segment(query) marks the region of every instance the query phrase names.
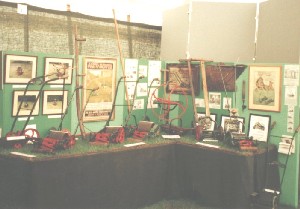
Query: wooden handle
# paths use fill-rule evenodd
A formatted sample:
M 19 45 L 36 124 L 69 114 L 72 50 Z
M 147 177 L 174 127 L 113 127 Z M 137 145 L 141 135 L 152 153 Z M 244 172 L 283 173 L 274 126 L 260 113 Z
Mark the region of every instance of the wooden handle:
M 205 62 L 203 59 L 201 62 L 200 60 L 200 65 L 202 77 L 203 88 L 204 98 L 205 106 L 205 110 L 206 116 L 210 116 L 209 101 L 208 95 L 207 82 L 206 77 Z

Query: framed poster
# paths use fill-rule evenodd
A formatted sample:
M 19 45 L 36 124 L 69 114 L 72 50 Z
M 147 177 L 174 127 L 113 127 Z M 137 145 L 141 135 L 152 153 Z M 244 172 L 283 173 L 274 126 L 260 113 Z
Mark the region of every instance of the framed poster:
M 12 116 L 29 116 L 32 109 L 33 109 L 32 115 L 38 115 L 39 113 L 39 98 L 37 101 L 37 99 L 39 92 L 40 91 L 27 91 L 25 95 L 24 96 L 24 91 L 14 91 L 13 94 L 13 101 Z M 34 105 L 36 101 L 36 105 L 34 107 Z
M 65 82 L 63 79 L 61 79 L 49 82 L 49 84 L 70 84 L 72 83 L 73 67 L 73 59 L 71 58 L 52 58 L 46 57 L 45 60 L 45 70 L 44 68 L 45 81 L 64 76 L 66 76 Z M 48 75 L 50 76 L 45 76 Z
M 271 121 L 271 116 L 261 115 L 254 114 L 250 114 L 249 121 L 248 135 L 249 137 L 253 137 L 253 140 L 262 141 L 267 142 L 268 139 L 269 129 Z
M 256 110 L 268 111 L 279 112 L 281 107 L 281 96 L 282 70 L 281 66 L 250 66 L 249 73 L 249 101 L 248 100 L 249 105 L 249 109 Z
M 116 77 L 117 63 L 117 59 L 111 58 L 85 57 L 83 63 L 84 71 L 84 75 L 85 73 L 83 84 L 84 82 L 83 101 L 83 106 L 87 105 L 83 115 L 83 121 L 99 121 L 108 119 L 112 111 L 112 106 L 115 94 L 116 88 Z M 98 90 L 91 91 L 96 88 Z M 112 119 L 114 119 L 114 115 L 112 115 Z
M 66 110 L 68 101 L 67 102 L 68 95 L 68 91 L 54 91 L 48 90 L 43 92 L 43 109 L 42 114 L 47 115 L 60 114 L 64 114 L 65 110 Z
M 206 130 L 211 131 L 215 130 L 216 126 L 216 119 L 217 115 L 212 113 L 210 113 L 210 117 L 212 121 L 210 124 L 210 127 L 206 127 Z M 198 120 L 204 117 L 206 117 L 205 113 L 197 113 Z
M 166 83 L 168 84 L 166 88 L 167 93 L 173 92 L 175 94 L 182 94 L 183 91 L 187 94 L 191 94 L 191 89 L 188 64 L 186 63 L 170 63 L 166 65 L 167 70 L 166 73 Z M 192 80 L 194 88 L 195 95 L 199 95 L 199 79 L 200 81 L 199 74 L 200 68 L 199 64 L 191 64 L 192 76 Z
M 244 124 L 245 118 L 241 117 L 233 117 L 222 115 L 221 118 L 221 125 L 223 128 L 225 132 L 243 132 L 244 130 Z
M 5 57 L 5 83 L 10 83 L 21 84 L 28 83 L 31 79 L 36 77 L 37 65 L 37 58 L 36 56 L 32 56 L 14 55 L 7 54 Z

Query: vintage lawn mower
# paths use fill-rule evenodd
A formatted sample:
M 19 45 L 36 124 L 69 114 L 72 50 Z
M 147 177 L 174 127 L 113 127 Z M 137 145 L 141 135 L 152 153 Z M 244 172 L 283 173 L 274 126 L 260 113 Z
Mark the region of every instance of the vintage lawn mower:
M 7 133 L 5 137 L 1 142 L 2 145 L 7 148 L 14 148 L 18 149 L 23 147 L 28 141 L 32 141 L 33 142 L 40 138 L 40 134 L 39 134 L 38 130 L 31 128 L 26 128 L 33 113 L 34 109 L 35 108 L 40 97 L 43 89 L 45 85 L 49 82 L 64 78 L 65 77 L 58 77 L 44 81 L 42 80 L 46 77 L 53 75 L 52 73 L 51 75 L 41 76 L 32 79 L 28 82 L 26 86 L 21 100 L 19 104 L 17 112 L 10 131 Z M 27 95 L 28 89 L 31 84 L 36 84 L 41 85 L 40 89 L 33 103 L 22 130 L 18 131 L 14 131 L 15 126 L 17 120 L 20 116 L 21 109 L 25 107 L 28 108 L 28 103 L 24 104 L 24 100 Z
M 151 96 L 150 99 L 150 105 L 154 116 L 157 117 L 160 122 L 164 122 L 164 124 L 159 124 L 159 129 L 169 134 L 172 134 L 181 135 L 191 130 L 192 129 L 186 128 L 182 128 L 182 121 L 181 119 L 185 113 L 187 109 L 188 103 L 188 99 L 186 93 L 183 89 L 181 85 L 179 85 L 176 83 L 170 81 L 165 83 L 164 83 L 159 86 L 153 91 Z M 157 96 L 158 94 L 159 89 L 163 88 L 163 89 L 167 88 L 171 83 L 172 87 L 169 93 L 164 92 L 164 95 L 161 97 Z M 171 99 L 172 95 L 176 92 L 182 95 L 183 95 L 184 99 L 183 101 L 176 101 Z M 169 112 L 174 111 L 176 107 L 181 112 L 174 118 L 170 118 Z M 179 120 L 180 122 L 179 126 L 176 126 L 171 123 L 176 120 Z M 156 111 L 153 105 L 158 105 L 159 109 L 160 110 Z
M 125 121 L 125 125 L 123 126 L 110 126 L 109 124 L 111 120 L 113 114 L 115 110 L 117 93 L 118 93 L 119 86 L 121 82 L 126 77 L 122 76 L 118 81 L 116 89 L 115 95 L 112 106 L 112 110 L 105 124 L 103 129 L 96 133 L 91 137 L 90 144 L 95 145 L 107 145 L 111 143 L 120 143 L 124 142 L 126 137 L 131 136 L 132 136 L 135 129 L 136 129 L 137 123 L 135 127 L 131 126 L 128 125 L 132 115 L 132 112 L 136 95 L 137 85 L 140 79 L 144 78 L 144 76 L 140 76 L 135 82 L 135 86 L 133 98 L 131 108 L 128 108 L 128 114 Z M 133 117 L 136 124 L 136 119 L 134 115 Z M 130 81 L 123 81 L 126 82 L 132 82 Z
M 75 140 L 75 136 L 71 135 L 70 131 L 66 129 L 62 129 L 62 126 L 64 119 L 68 112 L 68 110 L 75 94 L 77 90 L 82 88 L 82 86 L 78 86 L 80 87 L 75 88 L 64 112 L 61 118 L 61 121 L 58 127 L 59 128 L 52 128 L 49 132 L 48 136 L 42 139 L 36 140 L 34 143 L 34 147 L 32 151 L 34 152 L 45 153 L 53 153 L 58 150 L 62 150 L 70 148 L 75 145 L 76 141 Z
M 140 121 L 137 126 L 133 133 L 133 138 L 140 139 L 147 139 L 156 137 L 159 133 L 160 127 L 156 124 L 154 122 L 148 121 Z
M 120 84 L 123 79 L 125 79 L 125 77 L 123 76 L 119 78 L 116 89 L 114 99 L 112 105 L 112 109 L 106 122 L 103 129 L 102 128 L 99 132 L 92 134 L 91 135 L 90 140 L 90 144 L 93 145 L 107 145 L 110 143 L 122 143 L 125 139 L 125 132 L 124 127 L 120 126 L 110 126 L 109 124 L 114 113 L 116 104 L 116 100 L 119 87 Z
M 49 135 L 42 140 L 38 143 L 37 143 L 35 148 L 34 151 L 37 152 L 48 153 L 52 153 L 52 155 L 56 151 L 64 150 L 72 148 L 76 143 L 75 137 L 74 133 L 73 136 L 70 131 L 66 129 L 62 129 L 62 124 L 65 117 L 67 113 L 69 107 L 77 90 L 82 89 L 82 86 L 76 87 L 68 103 L 65 111 L 63 115 L 60 123 L 57 129 L 54 129 L 50 130 Z M 83 115 L 90 98 L 90 97 L 94 91 L 98 90 L 100 88 L 96 88 L 92 89 L 86 89 L 91 91 L 87 99 L 87 101 L 84 107 L 80 118 L 78 118 L 78 123 L 75 130 L 75 133 L 77 132 L 79 125 L 79 121 L 82 120 Z

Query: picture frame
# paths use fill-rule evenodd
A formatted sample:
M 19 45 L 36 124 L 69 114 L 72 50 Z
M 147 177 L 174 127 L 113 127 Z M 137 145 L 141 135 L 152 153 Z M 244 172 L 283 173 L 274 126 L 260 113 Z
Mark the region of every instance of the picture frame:
M 83 62 L 83 72 L 85 75 L 83 81 L 84 89 L 82 95 L 83 99 L 82 100 L 83 104 L 82 104 L 85 108 L 83 115 L 83 121 L 104 121 L 108 119 L 111 113 L 112 115 L 110 119 L 114 121 L 115 114 L 112 110 L 112 107 L 116 89 L 116 82 L 117 62 L 116 58 L 87 57 L 84 57 Z M 97 90 L 92 91 L 96 88 Z
M 245 118 L 243 117 L 231 117 L 227 115 L 221 115 L 221 125 L 223 128 L 225 132 L 243 132 L 245 128 Z
M 24 84 L 28 83 L 31 79 L 36 77 L 37 69 L 37 56 L 18 55 L 6 54 L 5 57 L 5 73 L 4 71 L 5 76 L 4 77 L 5 83 L 10 84 L 8 83 L 15 84 Z
M 217 114 L 211 113 L 210 112 L 210 117 L 212 121 L 210 127 L 206 127 L 207 129 L 205 130 L 211 131 L 215 130 L 216 126 Z M 197 114 L 198 121 L 201 117 L 206 117 L 206 114 L 202 112 L 198 113 Z
M 45 115 L 62 115 L 65 113 L 67 106 L 68 100 L 67 102 L 68 95 L 68 91 L 61 91 L 49 90 L 45 90 L 47 91 L 43 91 L 43 107 L 42 114 Z
M 253 137 L 253 140 L 267 142 L 269 134 L 269 132 L 271 121 L 271 116 L 267 115 L 261 115 L 250 113 L 249 120 L 248 136 L 251 137 Z
M 253 66 L 249 66 L 249 81 L 248 96 L 249 94 L 248 106 L 250 110 L 258 110 L 265 111 L 280 112 L 281 106 L 281 96 L 282 70 L 282 66 L 257 66 L 251 65 Z
M 167 63 L 166 66 L 166 70 L 165 79 L 167 84 L 166 88 L 166 92 L 169 93 L 171 92 L 175 94 L 183 94 L 183 92 L 190 95 L 191 93 L 190 84 L 188 64 L 186 63 Z M 199 64 L 191 64 L 192 78 L 192 79 L 195 95 L 199 95 L 200 89 L 200 84 L 199 80 L 200 80 L 199 76 L 200 66 Z
M 32 116 L 40 114 L 39 113 L 39 99 L 38 99 L 34 108 L 33 107 L 34 103 L 36 100 L 39 94 L 39 91 L 27 91 L 25 95 L 24 96 L 24 91 L 15 90 L 14 92 L 13 90 L 13 100 L 12 105 L 13 103 L 12 112 L 12 116 L 29 116 L 32 109 L 33 109 Z M 18 111 L 19 107 L 20 109 L 19 114 Z
M 45 67 L 44 69 L 45 81 L 59 77 L 57 75 L 63 76 L 67 76 L 68 77 L 64 79 L 60 79 L 53 81 L 49 82 L 49 84 L 56 84 L 60 85 L 65 84 L 72 84 L 73 70 L 73 59 L 71 58 L 62 58 L 46 57 L 45 60 Z M 46 76 L 46 75 L 50 75 L 51 76 Z

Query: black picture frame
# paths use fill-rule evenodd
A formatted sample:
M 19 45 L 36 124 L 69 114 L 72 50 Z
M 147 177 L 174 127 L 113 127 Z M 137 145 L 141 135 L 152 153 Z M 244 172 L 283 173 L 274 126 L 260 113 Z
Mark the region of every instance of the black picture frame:
M 225 132 L 243 132 L 245 129 L 245 118 L 243 117 L 234 117 L 227 115 L 221 115 L 221 125 L 223 128 Z
M 248 135 L 249 137 L 253 137 L 253 140 L 267 142 L 268 140 L 270 127 L 271 121 L 271 116 L 269 115 L 263 115 L 250 113 L 249 118 Z

